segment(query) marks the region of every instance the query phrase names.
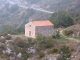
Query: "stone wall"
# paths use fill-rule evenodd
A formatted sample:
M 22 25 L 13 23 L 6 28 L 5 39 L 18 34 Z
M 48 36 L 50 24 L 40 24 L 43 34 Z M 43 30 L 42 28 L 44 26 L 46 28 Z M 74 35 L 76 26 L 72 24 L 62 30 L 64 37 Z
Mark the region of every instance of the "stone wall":
M 29 23 L 25 25 L 25 36 L 28 37 L 35 38 L 35 27 L 36 26 L 32 25 L 32 23 Z M 31 32 L 31 36 L 29 36 L 29 30 Z
M 37 35 L 39 33 L 43 35 L 44 36 L 52 36 L 54 34 L 54 30 L 53 26 L 37 26 L 35 29 L 35 35 Z

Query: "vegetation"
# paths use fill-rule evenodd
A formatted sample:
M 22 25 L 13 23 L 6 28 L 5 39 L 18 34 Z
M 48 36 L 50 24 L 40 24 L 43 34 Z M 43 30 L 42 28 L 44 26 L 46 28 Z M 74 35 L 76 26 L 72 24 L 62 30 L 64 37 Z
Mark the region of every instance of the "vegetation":
M 13 13 L 17 11 L 18 11 L 19 7 L 16 3 L 15 5 L 12 5 L 9 9 L 10 12 Z
M 24 26 L 19 26 L 21 27 L 16 28 L 10 25 L 4 25 L 1 30 L 0 33 L 0 35 L 9 34 L 14 34 L 12 35 L 17 34 L 23 34 L 25 30 Z
M 16 27 L 15 32 L 20 33 L 24 33 L 25 31 L 25 27 L 23 26 L 21 26 L 17 28 Z
M 41 59 L 47 55 L 49 55 L 50 53 L 53 54 L 53 53 L 60 54 L 60 55 L 57 60 L 70 60 L 71 54 L 71 53 L 68 46 L 62 46 L 61 48 L 61 45 L 65 45 L 64 41 L 65 42 L 67 43 L 69 40 L 64 36 L 60 35 L 60 34 L 59 30 L 56 31 L 54 36 L 52 37 L 54 38 L 50 37 L 45 37 L 41 35 L 43 34 L 38 34 L 36 38 L 37 39 L 28 38 L 23 39 L 25 38 L 21 35 L 20 34 L 22 34 L 23 34 L 25 29 L 24 26 L 28 21 L 30 17 L 31 18 L 38 20 L 44 19 L 48 19 L 49 16 L 50 18 L 50 20 L 53 24 L 54 22 L 55 28 L 62 27 L 67 27 L 73 25 L 75 22 L 76 24 L 75 19 L 78 23 L 80 19 L 79 15 L 80 17 L 80 12 L 79 12 L 80 10 L 79 5 L 80 7 L 79 3 L 77 5 L 77 1 L 76 3 L 72 2 L 74 0 L 69 0 L 69 1 L 67 0 L 60 0 L 57 2 L 56 3 L 58 4 L 52 5 L 54 4 L 53 1 L 54 0 L 51 0 L 50 3 L 46 3 L 46 5 L 45 3 L 46 2 L 48 1 L 49 2 L 48 0 L 45 1 L 41 0 L 25 0 L 27 1 L 31 4 L 37 3 L 37 5 L 39 1 L 42 2 L 44 2 L 44 3 L 42 3 L 41 5 L 39 2 L 39 6 L 40 4 L 42 8 L 43 8 L 48 5 L 51 7 L 46 8 L 48 10 L 56 11 L 60 9 L 61 7 L 61 9 L 65 10 L 65 8 L 68 12 L 61 11 L 57 12 L 56 12 L 50 17 L 51 14 L 40 12 L 36 12 L 32 9 L 26 9 L 28 10 L 20 8 L 18 5 L 12 5 L 11 7 L 11 5 L 7 3 L 4 7 L 3 6 L 1 10 L 0 8 L 0 24 L 1 24 L 0 28 L 2 27 L 0 35 L 1 37 L 3 34 L 4 38 L 0 38 L 0 56 L 3 57 L 1 56 L 5 55 L 5 57 L 11 57 L 9 56 L 11 55 L 6 53 L 4 54 L 1 52 L 6 51 L 7 46 L 11 47 L 9 48 L 16 53 L 16 55 L 21 52 L 22 53 L 22 57 L 20 58 L 23 58 L 18 60 L 27 60 L 30 56 L 30 58 L 34 57 L 39 56 L 39 59 Z M 72 30 L 69 30 L 65 31 L 66 36 L 67 35 L 69 35 L 73 34 L 74 31 Z M 34 53 L 28 53 L 28 50 L 31 48 L 36 50 L 36 52 Z M 4 42 L 6 42 L 6 40 L 11 40 L 11 39 L 14 41 L 8 43 L 8 45 Z M 12 37 L 10 35 L 6 35 L 8 34 L 13 34 L 16 35 L 13 38 L 15 38 L 17 39 L 14 39 L 13 40 Z M 19 34 L 19 36 L 23 38 L 21 38 L 17 37 L 17 38 L 16 37 L 17 35 L 14 34 L 18 34 Z M 73 4 L 72 5 L 76 6 L 74 7 L 72 7 L 71 4 L 70 2 L 75 3 Z M 72 47 L 76 50 L 79 50 L 75 48 L 74 47 L 74 46 Z M 46 50 L 49 50 L 49 54 L 48 53 Z M 55 9 L 56 7 L 59 9 Z M 79 45 L 74 45 L 76 46 L 80 45 L 78 44 Z M 79 0 L 77 0 L 78 2 L 79 2 Z M 36 18 L 34 17 L 35 15 L 36 17 Z M 77 6 L 74 5 L 76 4 Z M 9 58 L 7 59 L 10 60 Z M 60 8 L 58 8 L 59 6 Z M 74 18 L 74 22 L 73 20 Z M 70 45 L 72 45 L 71 43 Z M 68 6 L 65 6 L 66 5 Z M 54 7 L 55 5 L 55 8 Z M 8 24 L 10 25 L 7 25 Z M 3 25 L 5 26 L 2 26 Z
M 50 51 L 50 53 L 54 54 L 52 53 L 58 53 L 58 49 L 57 48 L 52 48 Z
M 4 38 L 0 38 L 0 42 L 3 43 L 5 43 L 6 39 Z
M 25 48 L 29 47 L 29 44 L 24 40 L 18 37 L 15 39 L 15 42 L 18 47 Z
M 44 37 L 40 34 L 38 34 L 36 38 L 37 47 L 38 47 L 42 48 L 40 49 L 49 48 L 53 47 L 53 41 L 52 37 Z
M 53 42 L 55 41 L 51 38 L 53 37 L 47 37 L 44 39 L 45 43 L 45 48 L 49 48 L 53 47 Z
M 27 19 L 31 17 L 35 12 L 33 9 L 28 9 L 22 14 L 22 18 Z
M 27 60 L 28 59 L 30 54 L 28 53 L 24 50 L 23 49 L 22 54 L 23 60 Z
M 58 39 L 54 38 L 54 41 L 57 42 L 70 42 L 70 40 L 64 36 L 60 35 L 60 38 Z
M 67 13 L 63 11 L 58 11 L 60 12 L 53 13 L 51 17 L 50 16 L 50 21 L 53 23 L 56 28 L 61 27 L 66 27 L 70 26 L 74 24 L 73 20 Z
M 67 30 L 63 33 L 66 33 L 64 34 L 68 36 L 72 34 L 73 34 L 74 31 L 72 30 Z
M 67 57 L 69 57 L 69 55 L 67 55 L 67 53 L 70 53 L 69 50 L 68 50 L 69 48 L 66 45 L 65 47 L 62 47 L 60 48 L 60 46 L 59 45 L 60 43 L 54 42 L 54 39 L 52 37 L 43 37 L 42 34 L 37 35 L 37 38 L 35 40 L 31 38 L 28 38 L 25 40 L 23 38 L 18 37 L 16 39 L 13 39 L 13 42 L 9 42 L 10 46 L 13 46 L 11 47 L 13 51 L 15 51 L 16 54 L 22 53 L 22 57 L 21 57 L 21 60 L 25 60 L 32 57 L 31 57 L 38 56 L 37 58 L 39 59 L 41 59 L 46 56 L 47 54 L 50 54 L 50 53 L 53 54 L 54 53 L 58 54 L 59 51 L 60 56 L 63 56 L 63 54 L 66 54 L 64 56 L 66 55 L 65 59 Z M 30 52 L 28 52 L 29 51 L 29 49 L 35 49 L 36 51 L 35 53 L 30 53 Z M 0 49 L 6 49 L 5 46 L 0 46 L 1 48 Z M 8 54 L 5 54 L 8 57 L 12 56 Z M 4 42 L 1 43 L 5 43 L 6 40 L 6 38 Z M 61 53 L 60 52 L 63 52 L 63 54 L 61 55 Z M 63 59 L 59 57 L 58 59 Z M 0 39 L 0 42 L 3 41 Z M 9 38 L 9 36 L 7 36 Z M 61 49 L 59 50 L 59 49 Z M 6 37 L 6 36 L 5 36 Z M 64 40 L 65 40 L 65 39 Z M 36 42 L 35 41 L 36 41 Z M 62 44 L 62 43 L 61 43 Z M 56 46 L 57 46 L 57 47 Z M 56 47 L 56 48 L 55 47 Z M 2 51 L 2 50 L 1 50 Z M 49 51 L 48 50 L 49 50 Z M 48 51 L 48 52 L 47 51 Z M 2 54 L 2 53 L 1 53 Z
M 43 38 L 42 34 L 37 34 L 37 36 L 35 40 L 37 44 L 37 48 L 40 47 L 42 42 L 43 42 Z
M 58 39 L 60 38 L 60 32 L 61 31 L 57 30 L 53 33 L 55 34 L 51 37 Z
M 39 58 L 41 58 L 45 56 L 44 52 L 39 52 Z
M 11 40 L 13 38 L 9 35 L 8 35 L 6 36 L 5 37 L 6 40 Z
M 20 9 L 20 7 L 16 5 L 12 5 L 11 8 L 9 4 L 7 4 L 3 7 L 5 7 L 7 8 L 0 9 L 0 24 L 1 24 L 0 28 L 1 28 L 0 31 L 3 32 L 1 30 L 2 28 L 3 30 L 3 26 L 4 26 L 8 27 L 6 25 L 10 26 L 8 25 L 12 26 L 13 29 L 13 27 L 15 28 L 10 31 L 12 31 L 16 28 L 20 28 L 18 29 L 23 28 L 24 28 L 24 26 L 28 21 L 29 23 L 29 19 L 34 13 L 35 15 L 35 11 L 32 9 L 26 9 L 28 10 L 22 9 L 24 10 Z M 21 32 L 23 30 L 18 31 L 20 30 L 17 31 Z M 8 30 L 10 30 L 9 28 Z M 6 6 L 7 6 L 8 7 L 6 7 Z M 6 23 L 5 24 L 5 22 L 6 22 Z M 5 30 L 5 29 L 4 28 L 4 30 Z
M 74 20 L 75 24 L 80 23 L 80 16 L 79 18 L 80 14 L 80 10 L 79 12 L 77 8 L 76 11 L 70 11 L 69 13 Z
M 28 1 L 30 3 L 36 3 L 40 1 L 41 0 L 33 0 L 35 1 L 31 0 L 25 0 Z
M 9 25 L 4 25 L 1 30 L 2 35 L 3 34 L 12 33 L 16 30 L 15 29 L 13 26 Z
M 60 49 L 59 54 L 60 54 L 60 58 L 59 56 L 57 60 L 70 60 L 71 54 L 69 49 L 70 48 L 66 46 L 62 46 Z
M 27 10 L 19 7 L 20 6 L 15 5 L 11 5 L 8 3 L 7 2 L 1 10 L 0 8 L 0 22 L 1 26 L 5 24 L 11 24 L 13 26 L 18 27 L 27 23 L 29 19 L 29 18 L 33 18 L 35 20 L 49 19 L 51 15 L 51 14 L 41 12 L 37 12 L 32 9 Z M 35 0 L 35 1 L 29 0 L 24 0 L 30 2 L 31 1 L 37 3 L 39 5 L 43 5 L 41 7 L 45 9 L 45 10 L 49 10 L 55 12 L 56 11 L 62 10 L 67 11 L 68 14 L 69 12 L 69 17 L 67 16 L 69 19 L 67 20 L 71 19 L 71 16 L 73 18 L 74 22 L 75 23 L 79 23 L 80 21 L 80 16 L 79 18 L 80 15 L 80 11 L 79 13 L 80 9 L 79 5 L 80 3 L 79 4 L 80 0 L 75 0 L 77 1 L 71 0 L 67 1 L 65 0 L 61 0 L 57 1 L 55 0 L 56 3 L 58 3 L 54 5 L 54 1 L 52 0 L 48 1 L 48 0 L 45 1 L 41 0 Z M 47 6 L 50 5 L 50 7 L 49 8 L 45 8 L 45 6 Z M 37 1 L 43 2 L 45 3 L 38 3 Z M 57 15 L 59 16 L 63 14 L 63 11 L 62 14 Z M 55 19 L 50 20 L 54 23 L 53 20 Z M 66 22 L 62 22 L 66 24 L 67 24 L 67 22 L 65 23 Z M 19 2 L 21 2 L 25 1 L 23 0 L 21 1 Z M 64 17 L 66 20 L 65 16 L 61 16 Z M 56 18 L 57 20 L 57 16 L 55 16 Z M 63 23 L 63 25 L 64 27 L 65 25 Z M 2 2 L 1 0 L 0 4 Z M 56 13 L 52 14 L 54 15 Z M 69 25 L 71 23 L 70 21 Z M 62 24 L 60 25 L 62 26 Z M 12 13 L 13 12 L 15 13 Z

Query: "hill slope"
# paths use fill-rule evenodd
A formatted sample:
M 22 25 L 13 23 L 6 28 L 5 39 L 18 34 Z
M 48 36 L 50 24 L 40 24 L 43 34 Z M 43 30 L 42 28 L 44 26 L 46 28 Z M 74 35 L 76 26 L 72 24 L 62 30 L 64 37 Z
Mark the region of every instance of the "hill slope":
M 30 9 L 25 9 L 20 7 L 15 4 L 16 5 L 11 5 L 10 3 L 6 3 L 6 1 L 4 0 L 2 1 L 0 1 L 2 6 L 3 6 L 1 10 L 0 8 L 0 26 L 8 24 L 13 26 L 18 27 L 22 25 L 23 25 L 29 21 L 29 17 L 30 18 L 34 20 L 49 19 L 52 14 L 51 14 L 44 12 L 34 10 L 31 8 L 32 9 L 28 8 Z M 34 0 L 36 1 L 34 2 L 31 0 L 30 1 L 26 0 L 21 0 L 23 1 L 17 0 L 10 0 L 16 2 L 18 3 L 16 4 L 26 5 L 24 6 L 33 7 L 38 9 L 42 9 L 54 12 L 61 10 L 64 10 L 70 12 L 70 14 L 74 19 L 79 20 L 80 18 L 79 19 L 80 16 L 80 12 L 79 14 L 80 8 L 80 0 L 58 0 L 60 1 L 56 0 L 38 0 L 40 1 L 36 0 L 38 1 Z

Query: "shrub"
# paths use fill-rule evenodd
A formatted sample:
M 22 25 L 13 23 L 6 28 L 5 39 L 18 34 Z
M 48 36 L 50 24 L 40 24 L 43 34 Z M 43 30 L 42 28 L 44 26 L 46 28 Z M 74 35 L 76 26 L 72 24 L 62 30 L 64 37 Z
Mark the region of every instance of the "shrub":
M 18 55 L 19 52 L 21 52 L 21 48 L 15 46 L 15 51 Z
M 68 60 L 70 60 L 71 54 L 71 53 L 68 46 L 63 46 L 60 48 L 59 55 L 60 53 L 60 58 L 59 56 L 57 60 L 67 60 L 67 58 L 70 58 Z
M 27 38 L 28 42 L 31 43 L 32 43 L 32 38 Z
M 2 45 L 1 47 L 0 45 L 0 48 L 5 50 L 6 48 L 6 47 Z
M 19 7 L 17 4 L 14 5 L 9 8 L 9 11 L 12 13 L 16 13 L 14 12 L 18 11 Z
M 28 43 L 24 40 L 18 37 L 15 39 L 15 41 L 16 45 L 22 48 L 27 48 L 29 45 L 29 43 Z
M 26 53 L 22 54 L 23 59 L 26 60 L 28 59 L 30 54 L 29 54 L 25 52 Z
M 43 58 L 45 56 L 44 52 L 39 52 L 39 58 Z
M 46 37 L 45 40 L 45 48 L 49 48 L 53 47 L 53 41 L 51 37 Z
M 25 48 L 21 50 L 22 56 L 24 60 L 27 60 L 29 58 L 30 54 L 26 52 L 26 48 Z
M 4 39 L 0 39 L 1 44 L 2 43 L 5 43 L 6 40 Z
M 20 26 L 19 28 L 16 28 L 16 32 L 19 33 L 24 33 L 25 29 L 24 26 Z
M 43 40 L 43 38 L 42 34 L 38 33 L 40 34 L 37 34 L 36 38 L 36 42 L 39 43 Z
M 7 40 L 11 40 L 12 38 L 12 37 L 8 35 L 4 38 Z
M 72 30 L 66 30 L 65 32 L 65 36 L 66 34 L 67 36 L 73 34 L 74 31 Z
M 42 34 L 37 34 L 35 41 L 36 43 L 36 47 L 41 47 L 42 46 L 43 38 Z
M 71 19 L 73 18 L 68 15 L 70 14 L 66 14 L 68 13 L 64 11 L 61 11 L 53 13 L 51 17 L 50 16 L 50 21 L 53 23 L 55 28 L 63 27 L 67 27 L 73 25 L 74 23 L 73 19 Z
M 49 48 L 53 47 L 53 42 L 52 37 L 47 37 L 43 38 L 43 40 L 39 43 L 38 44 L 38 48 L 44 49 L 45 48 Z
M 52 38 L 56 39 L 56 36 L 54 35 L 52 35 Z
M 50 48 L 54 45 L 53 44 L 49 42 L 49 44 L 47 41 L 45 48 Z
M 58 29 L 55 33 L 55 37 L 58 38 L 60 38 L 60 33 Z
M 58 51 L 58 49 L 56 48 L 52 48 L 50 51 L 50 53 L 57 53 Z

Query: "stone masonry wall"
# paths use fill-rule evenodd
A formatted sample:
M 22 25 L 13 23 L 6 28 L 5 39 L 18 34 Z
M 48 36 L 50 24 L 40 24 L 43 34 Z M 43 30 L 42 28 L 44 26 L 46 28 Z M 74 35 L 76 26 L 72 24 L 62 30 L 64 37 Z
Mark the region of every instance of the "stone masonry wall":
M 53 26 L 37 26 L 35 29 L 35 34 L 38 35 L 36 34 L 40 33 L 44 36 L 52 36 L 54 34 L 54 30 Z

